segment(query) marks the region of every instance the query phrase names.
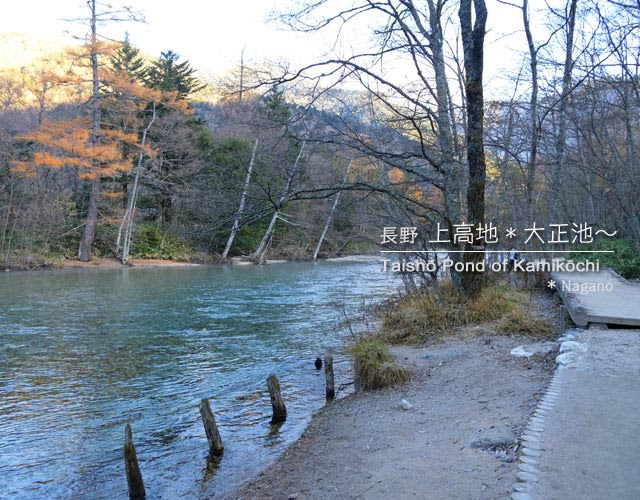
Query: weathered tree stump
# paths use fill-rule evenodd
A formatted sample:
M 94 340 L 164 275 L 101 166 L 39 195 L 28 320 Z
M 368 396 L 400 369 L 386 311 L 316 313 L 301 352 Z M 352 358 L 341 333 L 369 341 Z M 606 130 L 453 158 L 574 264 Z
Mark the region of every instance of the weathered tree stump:
M 318 371 L 319 370 L 322 368 L 322 362 L 321 358 L 317 357 L 315 361 L 315 367 Z
M 287 414 L 286 408 L 282 400 L 280 386 L 278 379 L 275 374 L 270 374 L 267 379 L 267 387 L 269 391 L 273 412 L 271 423 L 275 424 L 285 422 Z
M 222 442 L 208 398 L 202 398 L 200 405 L 200 411 L 209 445 L 210 452 L 214 455 L 220 455 L 224 452 L 224 447 Z
M 135 446 L 132 437 L 132 432 L 130 424 L 126 424 L 125 431 L 124 456 L 126 477 L 127 478 L 129 495 L 130 500 L 144 500 L 146 496 L 145 493 L 144 485 L 138 463 Z
M 330 400 L 334 399 L 335 395 L 334 381 L 333 360 L 331 355 L 327 355 L 324 360 L 325 367 L 326 387 L 326 399 Z

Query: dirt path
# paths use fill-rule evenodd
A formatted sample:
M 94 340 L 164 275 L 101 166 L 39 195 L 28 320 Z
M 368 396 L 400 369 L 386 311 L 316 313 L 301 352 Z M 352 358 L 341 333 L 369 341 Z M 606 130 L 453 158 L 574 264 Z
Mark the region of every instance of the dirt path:
M 356 394 L 331 404 L 318 414 L 302 438 L 288 449 L 277 463 L 261 474 L 258 479 L 230 498 L 282 498 L 286 499 L 367 498 L 461 498 L 488 499 L 509 497 L 516 477 L 515 444 L 549 379 L 554 353 L 546 356 L 537 355 L 530 359 L 513 357 L 510 352 L 515 347 L 534 343 L 531 339 L 486 334 L 463 339 L 448 339 L 436 346 L 422 348 L 400 347 L 393 349 L 399 360 L 415 370 L 415 377 L 409 384 L 386 390 Z M 472 447 L 471 442 L 483 438 L 496 445 L 486 448 Z M 413 406 L 407 410 L 400 408 L 403 398 Z

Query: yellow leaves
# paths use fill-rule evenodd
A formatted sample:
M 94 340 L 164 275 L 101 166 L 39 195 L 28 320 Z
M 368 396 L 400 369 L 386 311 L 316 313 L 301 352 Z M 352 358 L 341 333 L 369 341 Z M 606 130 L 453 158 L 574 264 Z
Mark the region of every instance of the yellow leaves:
M 124 194 L 123 192 L 101 191 L 101 196 L 111 199 L 118 199 L 122 198 Z
M 12 172 L 25 177 L 35 177 L 35 169 L 33 163 L 24 161 L 13 161 L 11 169 Z
M 148 142 L 147 144 L 143 145 L 137 145 L 138 149 L 144 153 L 142 154 L 150 158 L 156 158 L 157 154 L 157 153 Z
M 13 172 L 27 176 L 34 175 L 37 167 L 57 168 L 74 167 L 78 169 L 78 174 L 81 179 L 93 179 L 99 176 L 111 176 L 131 169 L 132 159 L 124 155 L 122 145 L 126 143 L 132 145 L 137 149 L 141 147 L 138 143 L 138 136 L 134 133 L 128 133 L 115 129 L 100 129 L 95 137 L 90 127 L 91 123 L 87 118 L 82 117 L 71 120 L 52 121 L 46 120 L 36 129 L 20 138 L 37 144 L 38 150 L 34 152 L 32 162 L 14 162 L 12 168 Z M 154 152 L 150 146 L 146 145 L 142 149 L 151 156 Z
M 397 168 L 392 168 L 394 169 L 389 170 L 388 175 L 389 178 L 392 184 L 397 184 L 401 183 L 404 179 L 405 175 L 404 174 L 401 170 Z
M 425 194 L 423 188 L 417 183 L 411 183 L 406 180 L 406 174 L 401 169 L 397 168 L 393 168 L 388 172 L 388 176 L 392 185 L 397 185 L 406 184 L 406 192 L 408 196 L 416 200 L 421 202 L 425 200 Z
M 486 175 L 489 180 L 497 180 L 500 176 L 500 171 L 496 165 L 495 158 L 491 155 L 487 155 L 486 162 Z
M 74 158 L 69 158 L 57 156 L 47 152 L 35 152 L 34 155 L 34 162 L 35 166 L 41 167 L 56 168 L 61 168 L 72 164 L 71 161 Z M 80 164 L 75 166 L 81 166 Z
M 189 103 L 183 99 L 179 99 L 178 92 L 168 92 L 149 88 L 142 85 L 136 81 L 132 81 L 129 76 L 107 68 L 102 68 L 100 78 L 103 87 L 108 87 L 112 93 L 121 98 L 129 101 L 136 110 L 141 110 L 154 103 L 184 114 L 192 114 L 193 110 L 189 107 Z
M 424 201 L 425 195 L 424 197 L 424 192 L 421 186 L 415 184 L 411 186 L 410 185 L 408 192 L 409 196 L 414 199 L 418 201 Z

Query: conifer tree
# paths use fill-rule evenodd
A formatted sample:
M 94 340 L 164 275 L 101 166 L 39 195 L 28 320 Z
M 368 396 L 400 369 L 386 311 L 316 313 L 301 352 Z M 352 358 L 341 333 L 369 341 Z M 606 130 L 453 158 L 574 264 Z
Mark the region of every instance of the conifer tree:
M 131 81 L 144 82 L 148 74 L 144 59 L 140 54 L 140 50 L 131 44 L 127 33 L 121 47 L 117 49 L 114 55 L 110 59 L 111 66 L 115 72 L 129 77 Z
M 150 66 L 146 80 L 147 84 L 150 88 L 167 92 L 177 92 L 179 98 L 186 99 L 196 92 L 204 88 L 203 84 L 195 75 L 196 70 L 190 66 L 189 61 L 179 62 L 179 55 L 170 50 L 161 53 L 160 58 L 153 62 Z

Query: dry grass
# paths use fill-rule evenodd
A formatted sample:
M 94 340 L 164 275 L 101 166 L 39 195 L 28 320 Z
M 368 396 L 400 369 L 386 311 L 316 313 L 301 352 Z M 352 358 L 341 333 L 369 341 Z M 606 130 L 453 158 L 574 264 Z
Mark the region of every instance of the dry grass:
M 357 384 L 364 389 L 377 389 L 390 386 L 408 381 L 411 376 L 411 372 L 407 369 L 395 363 L 389 349 L 388 345 L 378 338 L 369 335 L 365 335 L 358 338 L 354 344 L 350 346 L 349 351 L 353 358 L 355 375 Z
M 516 307 L 507 313 L 500 322 L 498 328 L 500 332 L 507 333 L 517 333 L 531 335 L 536 335 L 542 337 L 549 337 L 552 333 L 552 325 L 546 319 L 536 316 L 529 310 L 522 307 Z
M 403 297 L 389 304 L 383 315 L 379 336 L 390 343 L 411 342 L 422 342 L 453 331 L 459 327 L 472 324 L 484 323 L 498 320 L 522 304 L 524 300 L 522 293 L 513 290 L 506 286 L 495 284 L 488 285 L 474 300 L 468 300 L 459 296 L 455 291 L 451 283 L 445 282 L 440 287 L 439 291 L 431 290 Z

